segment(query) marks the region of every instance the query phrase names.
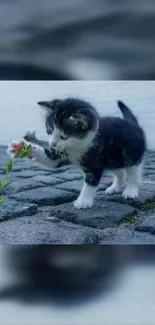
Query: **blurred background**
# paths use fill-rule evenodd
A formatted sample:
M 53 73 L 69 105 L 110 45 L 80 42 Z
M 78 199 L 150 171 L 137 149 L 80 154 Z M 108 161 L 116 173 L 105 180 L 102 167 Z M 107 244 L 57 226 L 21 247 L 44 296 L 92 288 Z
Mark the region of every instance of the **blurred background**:
M 70 80 L 68 79 L 83 80 L 151 80 L 155 79 L 155 0 L 149 0 L 62 0 L 43 0 L 0 0 L 0 79 L 33 80 Z
M 7 145 L 13 139 L 17 140 L 24 136 L 29 131 L 36 131 L 37 137 L 47 141 L 47 136 L 45 128 L 45 112 L 37 104 L 38 101 L 47 100 L 58 98 L 62 99 L 69 96 L 72 97 L 78 97 L 90 102 L 98 111 L 102 115 L 118 116 L 123 117 L 117 105 L 117 100 L 123 100 L 132 110 L 137 117 L 145 132 L 148 144 L 148 148 L 151 150 L 155 150 L 155 134 L 154 130 L 155 112 L 155 81 L 0 81 L 0 145 Z
M 4 246 L 0 246 L 0 313 L 1 321 L 3 325 L 87 325 L 154 325 L 155 313 L 155 246 L 93 246 L 88 246 Z

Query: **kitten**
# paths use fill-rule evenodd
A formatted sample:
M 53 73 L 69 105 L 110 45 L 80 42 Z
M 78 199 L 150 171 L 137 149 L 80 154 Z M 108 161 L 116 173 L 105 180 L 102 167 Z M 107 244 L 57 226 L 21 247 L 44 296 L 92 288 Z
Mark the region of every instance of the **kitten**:
M 145 150 L 145 135 L 136 118 L 128 107 L 119 100 L 118 105 L 123 115 L 124 119 L 116 117 L 101 117 L 93 106 L 89 103 L 83 100 L 71 98 L 63 100 L 56 99 L 50 102 L 45 101 L 37 103 L 46 111 L 45 120 L 46 129 L 49 139 L 49 145 L 41 141 L 32 146 L 32 156 L 40 163 L 48 167 L 56 168 L 63 165 L 72 164 L 83 169 L 85 175 L 83 188 L 78 198 L 73 205 L 77 208 L 90 208 L 93 204 L 94 198 L 102 175 L 105 170 L 110 171 L 114 176 L 114 180 L 111 186 L 108 187 L 105 192 L 107 194 L 112 194 L 120 192 L 125 185 L 126 178 L 127 184 L 123 192 L 123 197 L 135 199 L 138 195 L 139 186 L 141 178 L 142 162 Z M 13 142 L 9 146 L 8 153 L 15 158 L 15 146 L 19 143 Z M 25 139 L 24 141 L 25 146 L 29 144 Z

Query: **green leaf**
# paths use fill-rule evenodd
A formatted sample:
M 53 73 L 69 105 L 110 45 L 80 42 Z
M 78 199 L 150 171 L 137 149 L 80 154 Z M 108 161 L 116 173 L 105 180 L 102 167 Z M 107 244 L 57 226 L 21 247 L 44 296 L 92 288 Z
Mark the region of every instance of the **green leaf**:
M 25 148 L 22 149 L 19 155 L 19 158 L 23 158 L 28 155 L 30 155 L 32 151 L 31 148 L 31 144 L 29 145 Z
M 6 197 L 4 195 L 0 195 L 0 199 L 1 199 Z
M 2 206 L 2 204 L 6 201 L 6 197 L 4 200 L 3 198 L 0 202 L 0 206 Z
M 12 161 L 11 161 L 9 161 L 6 168 L 8 174 L 12 169 L 13 163 Z
M 30 144 L 24 149 L 28 150 L 31 149 L 31 144 Z
M 6 188 L 9 185 L 13 183 L 15 181 L 10 181 L 5 183 L 6 180 L 9 173 L 12 169 L 15 163 L 17 162 L 18 158 L 22 158 L 28 155 L 31 155 L 32 153 L 31 145 L 30 143 L 27 147 L 22 149 L 19 155 L 14 161 L 10 160 L 7 165 L 6 168 L 7 172 L 3 180 L 0 180 L 0 191 L 4 189 L 2 188 Z M 4 195 L 0 195 L 0 206 L 2 206 L 2 205 L 6 200 L 6 199 Z
M 6 183 L 3 185 L 3 189 L 4 188 L 13 183 L 15 181 L 10 181 Z

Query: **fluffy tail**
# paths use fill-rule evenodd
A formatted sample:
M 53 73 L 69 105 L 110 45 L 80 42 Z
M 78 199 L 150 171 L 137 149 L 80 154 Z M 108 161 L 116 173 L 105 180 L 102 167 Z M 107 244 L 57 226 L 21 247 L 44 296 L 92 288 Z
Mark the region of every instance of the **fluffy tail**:
M 122 101 L 118 101 L 117 103 L 119 108 L 120 108 L 121 111 L 125 120 L 127 120 L 133 123 L 134 124 L 139 125 L 138 121 L 137 120 L 137 119 L 132 112 Z
M 139 126 L 139 124 L 136 117 L 134 115 L 131 111 L 122 101 L 118 101 L 117 103 L 123 115 L 124 119 L 128 120 L 129 121 L 134 124 Z M 146 133 L 144 129 L 143 130 L 145 138 L 145 141 L 146 149 L 150 151 L 155 151 L 155 143 L 153 140 L 152 142 L 152 137 L 148 136 L 150 135 Z

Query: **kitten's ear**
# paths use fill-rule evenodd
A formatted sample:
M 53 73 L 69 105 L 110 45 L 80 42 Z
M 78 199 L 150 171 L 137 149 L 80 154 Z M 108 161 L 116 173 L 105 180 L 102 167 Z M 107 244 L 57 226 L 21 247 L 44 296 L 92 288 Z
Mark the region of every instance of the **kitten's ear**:
M 56 100 L 48 101 L 39 101 L 37 104 L 41 107 L 47 110 L 48 111 L 50 111 L 56 108 L 58 103 L 60 103 L 60 100 L 58 99 L 54 99 Z
M 33 131 L 32 134 L 33 137 L 36 137 L 36 131 Z
M 88 126 L 88 122 L 87 122 L 84 117 L 79 115 L 80 116 L 74 117 L 75 116 L 70 116 L 68 119 L 69 124 L 73 126 L 75 128 L 82 131 L 86 131 L 87 130 L 89 125 Z
M 39 101 L 37 104 L 42 108 L 46 109 L 48 112 L 52 110 L 53 108 L 53 106 L 51 102 L 45 101 Z
M 29 142 L 34 141 L 36 140 L 36 131 L 30 132 L 28 131 L 26 135 L 23 137 L 26 141 L 31 141 Z

